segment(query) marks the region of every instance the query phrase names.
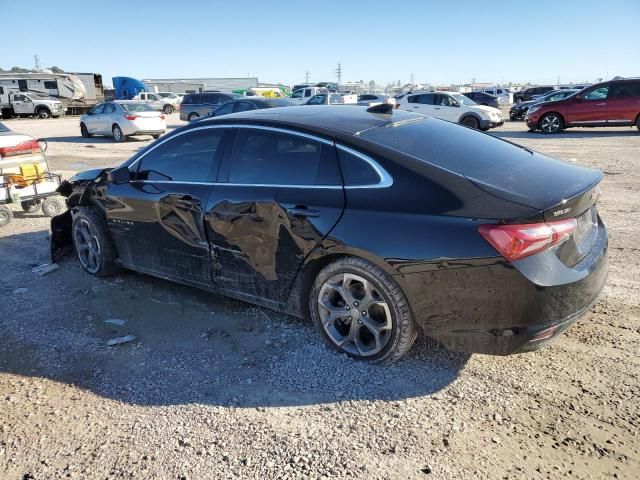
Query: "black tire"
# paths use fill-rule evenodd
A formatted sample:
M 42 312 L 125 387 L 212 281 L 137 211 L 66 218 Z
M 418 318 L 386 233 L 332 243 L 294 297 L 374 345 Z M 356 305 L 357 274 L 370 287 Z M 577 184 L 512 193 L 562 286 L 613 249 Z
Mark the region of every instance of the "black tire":
M 112 134 L 115 141 L 121 143 L 121 142 L 125 142 L 127 140 L 127 136 L 122 132 L 121 128 L 118 124 L 114 124 L 112 128 Z
M 43 119 L 47 119 L 51 118 L 51 114 L 49 110 L 46 108 L 41 108 L 37 110 L 36 114 L 38 118 Z
M 551 112 L 542 116 L 538 124 L 538 128 L 542 133 L 547 134 L 553 134 L 558 133 L 564 129 L 564 122 L 562 117 L 559 113 Z
M 24 212 L 29 213 L 34 213 L 40 209 L 41 205 L 41 201 L 39 200 L 28 200 L 26 201 L 22 201 L 21 203 L 21 207 Z
M 81 123 L 80 128 L 82 137 L 85 138 L 89 138 L 93 136 L 93 135 L 89 133 L 87 128 L 85 124 L 83 123 Z
M 78 214 L 74 217 L 72 225 L 72 236 L 75 250 L 81 265 L 86 272 L 99 277 L 111 276 L 119 273 L 121 269 L 114 263 L 117 258 L 117 251 L 108 230 L 107 224 L 105 219 L 94 207 L 80 207 Z M 88 261 L 86 257 L 89 251 L 98 253 L 95 263 Z M 81 232 L 87 226 L 90 238 L 86 239 Z M 86 244 L 87 248 L 85 248 L 85 239 L 87 240 Z
M 479 123 L 478 119 L 472 116 L 466 116 L 461 119 L 460 124 L 467 127 L 474 129 L 479 129 Z
M 13 214 L 12 210 L 7 207 L 3 205 L 0 205 L 0 227 L 3 227 L 10 224 L 13 218 Z
M 333 348 L 339 352 L 344 353 L 356 359 L 379 363 L 392 363 L 398 360 L 409 351 L 417 336 L 417 328 L 407 300 L 399 285 L 383 270 L 377 266 L 363 259 L 354 257 L 347 257 L 338 260 L 326 266 L 318 273 L 311 290 L 309 300 L 309 307 L 313 323 L 323 339 Z M 333 279 L 345 274 L 361 278 L 365 280 L 371 284 L 372 289 L 380 299 L 379 303 L 384 303 L 388 308 L 391 326 L 384 338 L 384 346 L 374 354 L 368 355 L 362 355 L 356 354 L 338 345 L 328 332 L 322 321 L 319 304 L 319 300 L 325 286 Z M 354 302 L 353 306 L 359 319 L 356 328 L 359 332 L 364 328 L 361 320 L 367 317 L 360 316 L 358 303 Z M 338 322 L 349 319 L 335 319 L 329 330 Z M 348 328 L 352 328 L 353 318 L 348 324 Z M 371 312 L 369 320 L 373 319 Z
M 636 126 L 639 132 L 640 132 L 640 114 L 636 120 Z
M 170 105 L 165 105 L 163 108 L 163 113 L 168 115 L 173 113 L 174 110 L 172 106 Z
M 195 120 L 200 117 L 199 114 L 198 114 L 194 112 L 188 115 L 188 121 L 190 122 Z
M 161 135 L 159 134 L 155 135 L 152 135 L 153 138 L 156 139 L 160 138 Z
M 54 196 L 48 197 L 43 200 L 41 207 L 44 214 L 51 218 L 61 213 L 63 209 L 63 204 L 59 197 Z

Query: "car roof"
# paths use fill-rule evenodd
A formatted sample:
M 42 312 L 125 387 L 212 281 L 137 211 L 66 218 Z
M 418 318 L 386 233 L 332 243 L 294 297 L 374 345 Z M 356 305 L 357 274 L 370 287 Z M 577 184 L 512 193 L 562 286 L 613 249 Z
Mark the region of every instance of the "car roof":
M 250 123 L 258 125 L 285 126 L 293 126 L 320 133 L 330 130 L 354 135 L 362 131 L 396 122 L 425 118 L 421 115 L 401 110 L 394 110 L 389 114 L 383 114 L 368 112 L 366 107 L 335 105 L 325 105 L 323 106 L 291 106 L 249 111 L 223 116 L 197 122 L 199 126 L 216 123 Z

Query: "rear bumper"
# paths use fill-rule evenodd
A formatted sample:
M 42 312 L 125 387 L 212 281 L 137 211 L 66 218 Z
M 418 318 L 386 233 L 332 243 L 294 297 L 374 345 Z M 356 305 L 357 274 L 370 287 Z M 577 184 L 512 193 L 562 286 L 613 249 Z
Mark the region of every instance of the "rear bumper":
M 449 260 L 450 268 L 408 275 L 405 279 L 408 296 L 417 320 L 427 335 L 437 340 L 450 350 L 456 351 L 497 355 L 506 355 L 534 350 L 548 344 L 586 313 L 597 300 L 607 278 L 608 266 L 607 248 L 608 242 L 606 230 L 603 225 L 598 234 L 598 239 L 588 256 L 572 268 L 566 267 L 566 275 L 573 274 L 572 281 L 565 283 L 544 286 L 538 281 L 529 280 L 535 276 L 529 272 L 537 259 L 530 257 L 529 265 L 516 266 L 499 258 L 461 262 L 459 269 Z M 537 274 L 547 275 L 547 263 L 540 262 Z

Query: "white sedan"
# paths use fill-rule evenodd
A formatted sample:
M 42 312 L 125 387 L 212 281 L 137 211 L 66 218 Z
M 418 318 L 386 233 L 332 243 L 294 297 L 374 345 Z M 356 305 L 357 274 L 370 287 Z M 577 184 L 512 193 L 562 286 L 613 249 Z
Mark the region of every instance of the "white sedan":
M 118 142 L 124 142 L 129 136 L 138 135 L 150 135 L 157 139 L 162 134 L 166 132 L 166 122 L 165 115 L 155 110 L 148 104 L 123 100 L 99 104 L 80 118 L 80 128 L 82 136 L 86 138 L 96 135 L 103 135 L 112 136 Z

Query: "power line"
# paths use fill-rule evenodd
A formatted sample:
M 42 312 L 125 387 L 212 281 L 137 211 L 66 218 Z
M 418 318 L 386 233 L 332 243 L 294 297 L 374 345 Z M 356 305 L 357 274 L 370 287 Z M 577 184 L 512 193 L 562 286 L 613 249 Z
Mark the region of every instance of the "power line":
M 310 73 L 309 71 L 305 71 L 305 83 L 309 83 L 310 77 Z

